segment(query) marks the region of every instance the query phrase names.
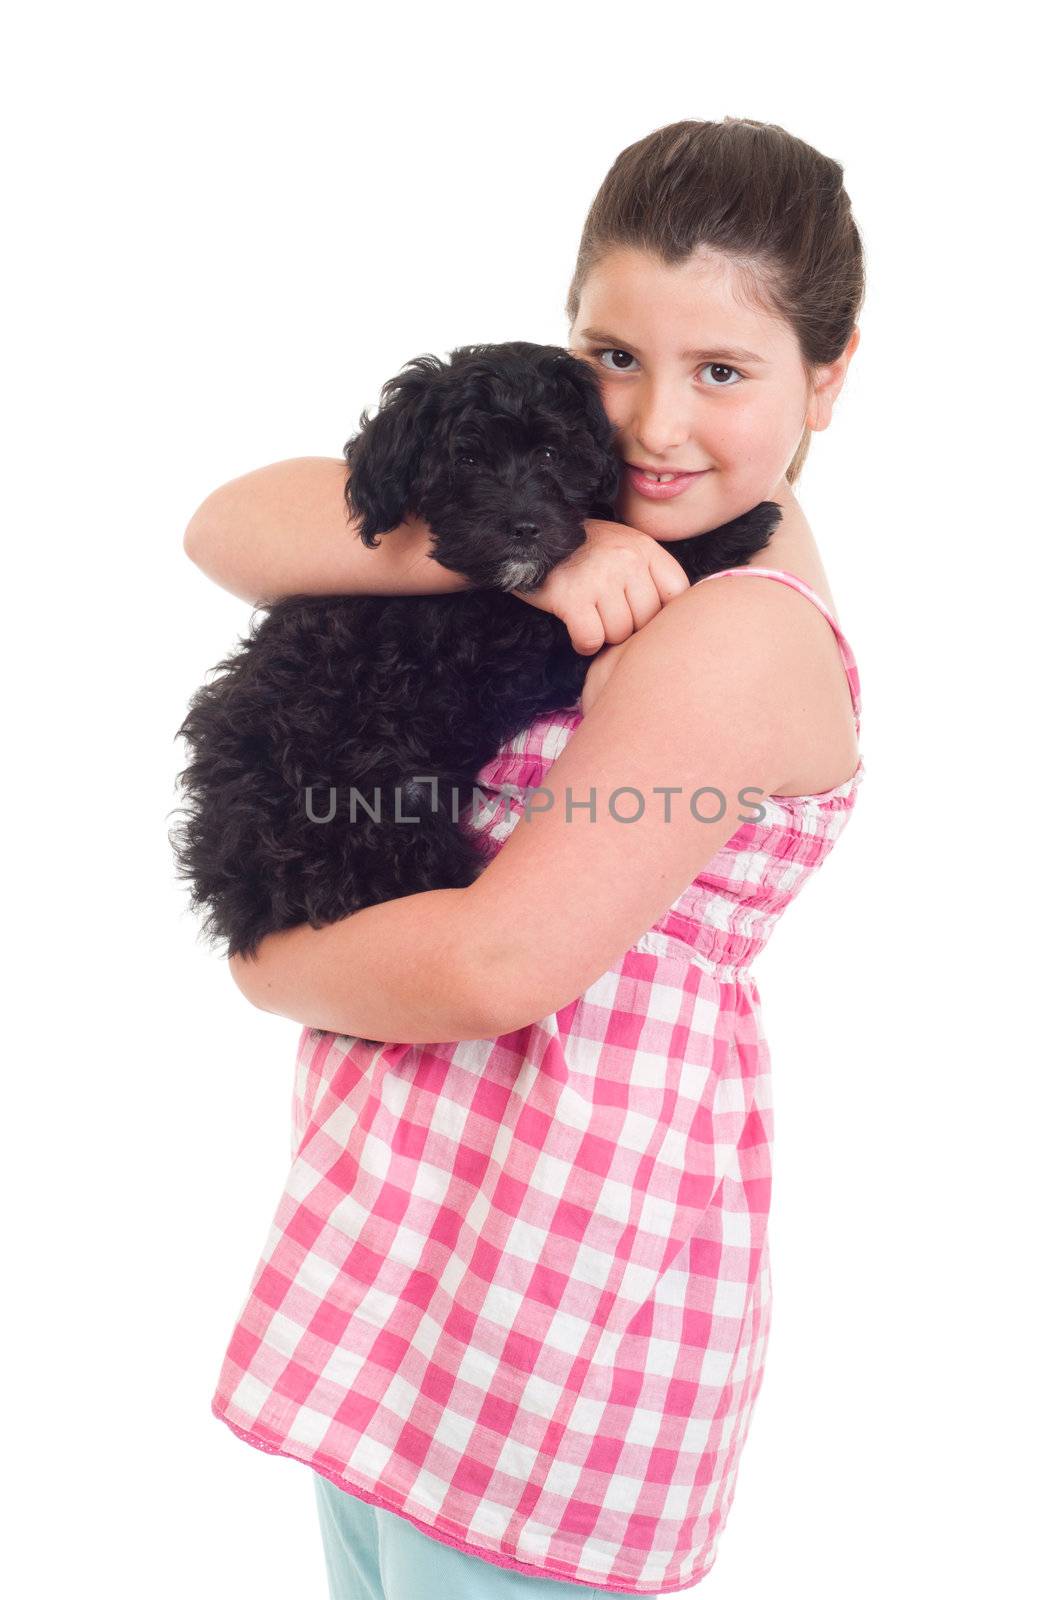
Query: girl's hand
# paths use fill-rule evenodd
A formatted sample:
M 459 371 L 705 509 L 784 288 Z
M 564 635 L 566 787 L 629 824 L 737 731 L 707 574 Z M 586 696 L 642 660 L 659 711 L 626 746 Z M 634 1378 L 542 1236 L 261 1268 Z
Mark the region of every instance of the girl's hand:
M 654 617 L 667 602 L 691 586 L 682 567 L 661 542 L 620 522 L 586 519 L 587 542 L 555 568 L 535 592 L 515 590 L 517 597 L 558 617 L 567 626 L 574 649 L 580 654 L 595 655 L 606 644 L 620 644 Z

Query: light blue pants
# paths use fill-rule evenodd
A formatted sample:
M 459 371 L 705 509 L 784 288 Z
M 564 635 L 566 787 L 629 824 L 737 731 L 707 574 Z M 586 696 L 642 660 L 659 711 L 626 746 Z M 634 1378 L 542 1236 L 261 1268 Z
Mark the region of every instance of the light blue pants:
M 370 1504 L 339 1488 L 317 1472 L 312 1472 L 326 1559 L 330 1600 L 604 1600 L 611 1591 L 544 1577 L 534 1577 L 469 1554 L 425 1534 L 406 1518 Z

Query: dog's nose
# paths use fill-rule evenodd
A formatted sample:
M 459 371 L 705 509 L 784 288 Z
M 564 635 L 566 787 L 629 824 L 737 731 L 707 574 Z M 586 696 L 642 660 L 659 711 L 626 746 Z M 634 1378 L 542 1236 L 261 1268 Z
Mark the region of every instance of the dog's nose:
M 516 536 L 522 540 L 530 540 L 538 537 L 539 531 L 539 527 L 536 523 L 529 521 L 524 521 L 514 524 L 514 531 Z

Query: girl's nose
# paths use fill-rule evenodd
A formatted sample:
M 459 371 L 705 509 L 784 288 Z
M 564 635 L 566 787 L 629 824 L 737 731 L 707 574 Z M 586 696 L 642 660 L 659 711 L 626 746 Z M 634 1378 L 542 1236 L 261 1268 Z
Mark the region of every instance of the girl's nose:
M 635 442 L 646 454 L 658 459 L 667 457 L 669 452 L 682 446 L 689 436 L 689 427 L 684 420 L 680 398 L 665 386 L 658 385 L 652 388 L 646 386 L 634 404 L 629 426 Z

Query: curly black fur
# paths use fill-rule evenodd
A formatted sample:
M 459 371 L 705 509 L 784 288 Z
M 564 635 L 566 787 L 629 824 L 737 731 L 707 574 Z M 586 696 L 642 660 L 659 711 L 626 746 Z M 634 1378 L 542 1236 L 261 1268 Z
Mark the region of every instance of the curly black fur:
M 192 756 L 180 776 L 189 805 L 169 839 L 209 938 L 226 940 L 228 956 L 252 954 L 266 934 L 305 923 L 319 928 L 369 905 L 426 889 L 468 886 L 487 863 L 483 848 L 460 821 L 481 767 L 536 717 L 576 705 L 591 658 L 577 653 L 561 620 L 512 596 L 512 589 L 533 590 L 586 540 L 585 518 L 612 518 L 621 474 L 594 370 L 560 347 L 519 342 L 458 348 L 447 363 L 422 355 L 384 385 L 380 412 L 347 442 L 347 504 L 370 548 L 409 515 L 420 515 L 431 527 L 434 559 L 469 578 L 473 589 L 439 596 L 292 596 L 272 605 L 193 699 L 180 730 Z M 714 531 L 667 545 L 691 580 L 747 560 L 767 544 L 781 514 L 770 500 Z

